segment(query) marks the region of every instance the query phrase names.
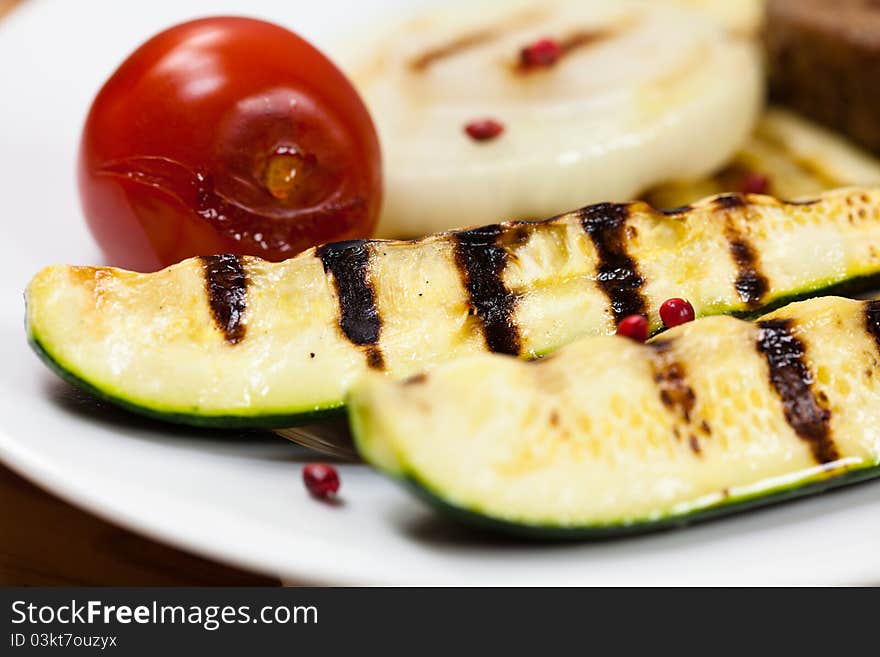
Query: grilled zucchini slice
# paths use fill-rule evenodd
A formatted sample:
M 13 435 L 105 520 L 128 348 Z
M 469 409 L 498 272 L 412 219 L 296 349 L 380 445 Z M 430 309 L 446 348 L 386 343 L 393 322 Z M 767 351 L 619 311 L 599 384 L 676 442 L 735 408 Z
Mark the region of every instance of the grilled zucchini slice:
M 645 200 L 659 208 L 674 207 L 690 203 L 707 196 L 741 188 L 747 176 L 757 173 L 766 177 L 769 195 L 788 199 L 814 196 L 826 190 L 851 186 L 880 186 L 880 161 L 842 136 L 784 109 L 772 107 L 765 111 L 753 134 L 727 166 L 711 177 L 699 179 L 677 181 L 659 186 L 645 195 Z
M 706 318 L 668 331 L 644 345 L 616 336 L 586 338 L 532 364 L 497 355 L 477 355 L 401 382 L 366 376 L 351 394 L 349 412 L 356 445 L 363 458 L 392 476 L 407 480 L 423 495 L 460 518 L 514 532 L 561 537 L 647 530 L 757 505 L 880 474 L 880 302 L 829 297 L 792 304 L 751 323 L 730 317 Z
M 103 267 L 52 266 L 37 274 L 27 289 L 27 327 L 32 344 L 60 374 L 99 395 L 139 411 L 180 422 L 224 426 L 292 426 L 341 408 L 352 383 L 371 370 L 399 379 L 461 356 L 490 351 L 533 359 L 583 336 L 614 333 L 616 322 L 630 313 L 647 313 L 654 331 L 661 327 L 656 311 L 666 297 L 686 296 L 699 315 L 754 312 L 785 300 L 841 285 L 866 290 L 880 271 L 880 190 L 852 189 L 830 192 L 809 203 L 789 204 L 768 197 L 723 195 L 665 215 L 643 203 L 594 205 L 544 222 L 516 222 L 442 234 L 411 242 L 360 241 L 326 245 L 276 265 L 249 257 L 219 256 L 191 259 L 155 273 L 141 274 Z

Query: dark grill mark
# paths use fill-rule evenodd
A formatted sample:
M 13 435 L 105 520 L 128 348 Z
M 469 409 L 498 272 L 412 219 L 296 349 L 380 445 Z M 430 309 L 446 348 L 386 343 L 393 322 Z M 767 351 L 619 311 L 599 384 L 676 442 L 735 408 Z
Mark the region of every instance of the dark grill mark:
M 518 356 L 520 349 L 520 338 L 518 328 L 514 321 L 516 298 L 505 286 L 501 277 L 507 262 L 508 254 L 505 248 L 499 244 L 499 236 L 503 233 L 500 225 L 493 225 L 455 233 L 455 260 L 469 297 L 470 314 L 476 314 L 481 323 L 487 347 L 490 351 Z
M 527 243 L 534 231 L 535 223 L 518 222 L 514 224 L 509 224 L 507 229 L 502 231 L 499 236 L 499 244 L 507 248 L 521 246 Z
M 361 239 L 322 245 L 316 252 L 322 263 L 325 272 L 332 274 L 338 300 L 340 314 L 339 325 L 346 338 L 355 345 L 366 347 L 367 364 L 372 368 L 379 369 L 384 368 L 384 360 L 378 344 L 381 330 L 381 321 L 376 304 L 374 290 L 369 279 L 369 262 L 370 256 L 366 242 Z
M 735 288 L 742 301 L 750 307 L 757 307 L 769 288 L 769 282 L 760 270 L 757 253 L 746 237 L 740 233 L 729 220 L 724 228 L 728 240 L 730 252 L 738 271 L 737 277 L 735 281 Z
M 626 252 L 625 233 L 625 223 L 628 216 L 628 205 L 604 203 L 586 207 L 579 211 L 582 227 L 589 236 L 596 248 L 599 260 L 597 264 L 597 282 L 610 301 L 612 313 L 617 324 L 625 317 L 634 314 L 646 315 L 646 305 L 641 293 L 644 280 L 638 271 L 636 261 Z
M 576 49 L 591 45 L 610 38 L 618 34 L 620 31 L 610 30 L 580 30 L 573 33 L 561 41 L 561 46 L 564 54 L 569 54 Z
M 746 205 L 746 201 L 742 195 L 737 193 L 733 193 L 729 194 L 723 194 L 715 197 L 714 202 L 716 206 L 722 209 L 732 209 L 742 207 Z
M 769 289 L 769 284 L 767 279 L 759 270 L 756 265 L 756 254 L 749 243 L 741 239 L 730 241 L 730 249 L 739 270 L 735 283 L 735 287 L 742 301 L 752 308 L 760 305 L 762 299 Z
M 486 29 L 462 35 L 442 45 L 424 52 L 410 61 L 410 68 L 415 71 L 424 71 L 436 62 L 478 46 L 494 39 L 497 35 L 497 30 L 491 29 Z
M 878 349 L 880 349 L 880 299 L 867 302 L 866 307 L 866 324 L 868 332 L 872 335 L 877 343 Z
M 380 370 L 384 369 L 385 366 L 384 359 L 381 349 L 378 345 L 373 345 L 366 348 L 367 363 L 370 368 Z
M 727 238 L 731 255 L 738 271 L 735 283 L 735 288 L 741 300 L 749 307 L 753 308 L 760 305 L 769 288 L 769 283 L 766 277 L 760 270 L 758 255 L 746 236 L 741 233 L 728 214 L 725 224 L 725 234 Z M 718 195 L 714 200 L 715 205 L 721 210 L 731 210 L 747 206 L 742 194 L 734 194 Z
M 757 346 L 768 362 L 771 384 L 781 399 L 786 420 L 800 438 L 809 444 L 815 461 L 822 464 L 835 461 L 840 457 L 830 433 L 830 410 L 821 407 L 812 391 L 813 377 L 804 360 L 806 346 L 791 332 L 792 320 L 770 320 L 759 322 Z
M 690 422 L 692 413 L 696 400 L 693 389 L 688 385 L 683 365 L 675 359 L 671 352 L 671 341 L 665 340 L 657 340 L 648 344 L 653 350 L 652 366 L 654 373 L 654 380 L 658 387 L 660 398 L 664 405 L 678 413 L 685 422 Z
M 215 323 L 223 333 L 226 341 L 233 345 L 238 343 L 245 337 L 245 327 L 243 317 L 246 307 L 247 279 L 239 256 L 231 254 L 222 254 L 200 257 L 204 270 L 208 300 Z
M 663 209 L 659 210 L 663 215 L 669 216 L 673 216 L 687 213 L 693 209 L 693 205 L 682 205 L 677 207 Z
M 508 19 L 496 25 L 472 31 L 453 38 L 447 42 L 426 50 L 412 59 L 409 64 L 410 69 L 415 72 L 422 72 L 441 60 L 451 57 L 488 43 L 496 39 L 504 36 L 506 31 L 512 30 L 522 25 L 528 25 L 538 20 L 546 13 L 542 10 L 534 9 L 527 9 L 512 16 Z

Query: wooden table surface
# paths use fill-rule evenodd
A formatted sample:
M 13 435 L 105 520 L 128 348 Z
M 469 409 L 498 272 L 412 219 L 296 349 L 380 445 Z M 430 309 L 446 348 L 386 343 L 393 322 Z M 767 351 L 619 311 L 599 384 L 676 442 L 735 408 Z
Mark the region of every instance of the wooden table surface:
M 0 586 L 26 585 L 59 586 L 63 585 L 264 586 L 279 585 L 277 579 L 239 570 L 160 544 L 108 523 L 51 495 L 0 465 Z

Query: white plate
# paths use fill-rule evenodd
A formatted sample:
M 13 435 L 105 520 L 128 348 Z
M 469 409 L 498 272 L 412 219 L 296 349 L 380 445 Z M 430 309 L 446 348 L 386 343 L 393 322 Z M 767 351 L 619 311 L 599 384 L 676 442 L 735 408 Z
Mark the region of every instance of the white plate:
M 467 532 L 434 516 L 393 484 L 360 465 L 341 466 L 343 505 L 332 507 L 310 500 L 300 482 L 300 463 L 310 458 L 306 451 L 271 436 L 229 436 L 140 421 L 113 409 L 97 407 L 48 373 L 24 343 L 22 291 L 29 277 L 46 263 L 95 263 L 101 261 L 83 225 L 74 186 L 73 159 L 80 126 L 90 100 L 102 81 L 133 46 L 167 24 L 198 14 L 246 11 L 281 22 L 324 44 L 344 16 L 352 21 L 389 2 L 138 2 L 56 2 L 29 0 L 0 25 L 0 244 L 3 248 L 0 315 L 3 373 L 0 391 L 0 457 L 12 467 L 74 503 L 145 534 L 229 562 L 302 582 L 331 583 L 541 584 L 552 585 L 663 584 L 880 583 L 880 484 L 871 484 L 681 530 L 639 538 L 588 544 L 545 544 L 513 542 Z

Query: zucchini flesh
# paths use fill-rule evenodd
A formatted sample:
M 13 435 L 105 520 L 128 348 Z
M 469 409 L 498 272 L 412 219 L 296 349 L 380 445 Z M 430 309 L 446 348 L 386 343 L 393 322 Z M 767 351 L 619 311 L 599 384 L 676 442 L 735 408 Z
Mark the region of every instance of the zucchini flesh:
M 168 420 L 201 425 L 288 427 L 341 410 L 348 389 L 368 371 L 400 379 L 458 357 L 493 351 L 534 359 L 584 336 L 614 333 L 616 323 L 629 312 L 647 313 L 653 332 L 659 329 L 658 307 L 667 297 L 688 297 L 698 315 L 751 313 L 843 284 L 855 290 L 869 289 L 880 273 L 880 190 L 846 189 L 825 193 L 813 201 L 789 203 L 762 196 L 722 195 L 664 214 L 643 203 L 593 205 L 540 223 L 514 222 L 436 235 L 417 241 L 358 241 L 326 245 L 281 263 L 227 255 L 190 259 L 156 273 L 142 274 L 104 267 L 51 266 L 37 274 L 26 291 L 28 334 L 33 347 L 60 375 L 113 402 Z
M 351 392 L 349 413 L 356 446 L 365 460 L 392 476 L 408 481 L 417 491 L 456 517 L 517 533 L 558 537 L 644 531 L 796 496 L 880 474 L 880 302 L 827 297 L 789 305 L 752 323 L 730 317 L 706 318 L 668 331 L 644 345 L 616 336 L 585 338 L 544 359 L 529 363 L 498 355 L 473 356 L 399 383 L 367 376 Z
M 725 167 L 710 177 L 690 180 L 680 180 L 658 186 L 645 195 L 645 200 L 659 208 L 680 206 L 710 195 L 741 187 L 750 173 L 759 173 L 766 176 L 769 195 L 785 198 L 797 198 L 813 196 L 825 190 L 850 186 L 874 186 L 880 184 L 880 161 L 870 153 L 858 147 L 839 134 L 780 107 L 770 107 L 763 113 L 751 137 Z

